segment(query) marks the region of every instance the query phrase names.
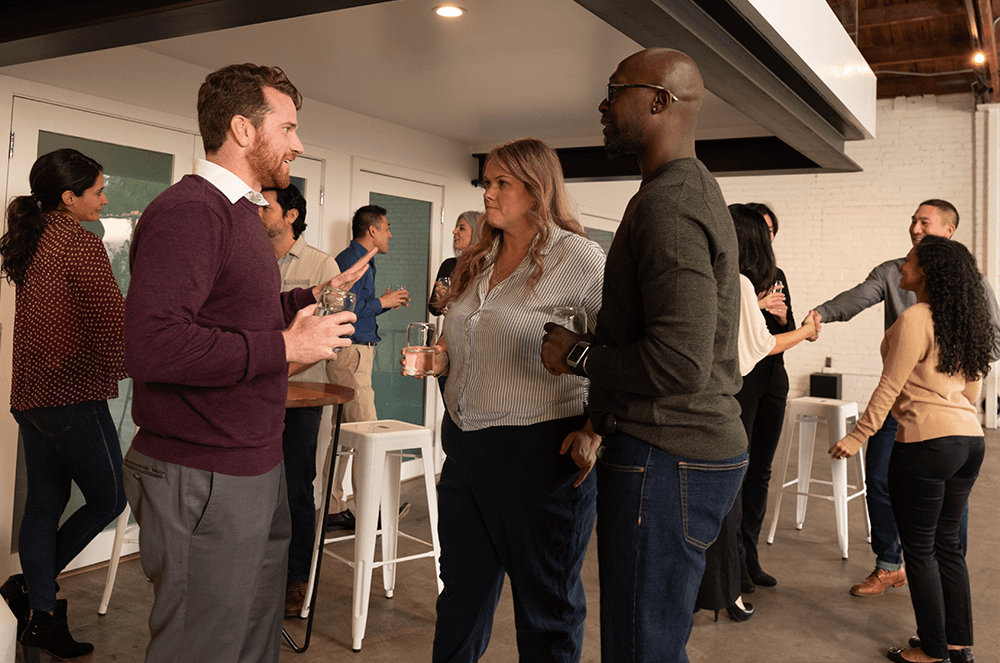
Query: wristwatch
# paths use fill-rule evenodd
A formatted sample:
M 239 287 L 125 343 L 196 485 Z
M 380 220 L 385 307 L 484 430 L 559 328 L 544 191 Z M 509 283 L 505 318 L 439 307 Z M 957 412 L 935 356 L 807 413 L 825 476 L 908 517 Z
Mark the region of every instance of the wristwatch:
M 584 341 L 579 341 L 571 349 L 566 358 L 567 365 L 573 370 L 575 374 L 586 377 L 585 367 L 586 359 L 589 354 L 591 343 Z

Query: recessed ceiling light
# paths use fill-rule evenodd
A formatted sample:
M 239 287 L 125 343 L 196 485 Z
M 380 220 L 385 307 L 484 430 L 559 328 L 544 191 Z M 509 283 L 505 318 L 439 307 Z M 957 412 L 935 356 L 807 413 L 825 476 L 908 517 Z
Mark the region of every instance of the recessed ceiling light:
M 984 53 L 980 51 L 976 53 L 973 57 L 973 61 L 977 64 L 983 64 L 986 58 Z
M 455 6 L 446 5 L 435 7 L 434 11 L 439 16 L 449 18 L 455 18 L 463 15 L 467 12 L 462 8 Z

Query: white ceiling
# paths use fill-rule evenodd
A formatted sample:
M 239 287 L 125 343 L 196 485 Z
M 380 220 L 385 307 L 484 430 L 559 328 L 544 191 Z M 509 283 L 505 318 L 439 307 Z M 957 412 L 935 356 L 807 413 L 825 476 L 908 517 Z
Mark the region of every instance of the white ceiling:
M 558 147 L 601 144 L 598 108 L 608 77 L 620 61 L 640 46 L 571 0 L 460 0 L 469 13 L 459 19 L 441 19 L 431 11 L 441 0 L 396 0 L 367 6 L 143 44 L 137 47 L 211 70 L 244 61 L 281 66 L 305 97 L 483 149 L 523 135 L 541 138 Z M 734 108 L 710 94 L 701 114 L 698 139 L 771 135 Z M 25 76 L 31 65 L 10 66 L 11 75 Z

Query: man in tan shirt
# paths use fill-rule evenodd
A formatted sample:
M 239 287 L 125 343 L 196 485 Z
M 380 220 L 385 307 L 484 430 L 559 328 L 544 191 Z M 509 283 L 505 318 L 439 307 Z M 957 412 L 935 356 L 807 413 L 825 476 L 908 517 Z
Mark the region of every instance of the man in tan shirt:
M 285 617 L 298 616 L 304 603 L 315 533 L 315 515 L 316 509 L 313 483 L 316 476 L 316 462 L 319 431 L 324 407 L 287 408 L 283 436 L 284 465 L 292 527 L 289 551 L 285 606 Z M 306 201 L 297 187 L 292 183 L 284 189 L 265 189 L 261 192 L 268 204 L 259 211 L 277 259 L 282 280 L 281 292 L 301 287 L 309 287 L 327 282 L 340 273 L 337 263 L 331 256 L 307 244 L 303 233 L 306 227 Z M 297 372 L 290 381 L 331 382 L 325 360 Z M 325 447 L 321 456 L 325 458 Z

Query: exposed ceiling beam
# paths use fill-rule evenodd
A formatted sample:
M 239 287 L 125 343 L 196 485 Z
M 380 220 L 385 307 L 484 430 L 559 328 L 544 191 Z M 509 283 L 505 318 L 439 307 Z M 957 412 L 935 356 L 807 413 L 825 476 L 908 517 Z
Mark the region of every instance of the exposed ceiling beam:
M 860 49 L 865 59 L 873 69 L 877 70 L 880 66 L 931 61 L 947 58 L 971 58 L 970 47 L 969 43 L 957 43 L 945 41 L 937 41 L 930 43 L 915 44 L 911 42 L 895 45 L 875 46 Z
M 35 0 L 4 3 L 3 30 L 0 34 L 0 66 L 16 64 L 218 30 L 377 3 L 385 0 L 211 0 Z
M 884 26 L 963 14 L 963 8 L 958 0 L 917 0 L 907 3 L 859 10 L 858 15 L 859 27 L 867 27 Z
M 892 98 L 900 96 L 919 96 L 927 94 L 942 95 L 964 93 L 971 93 L 971 87 L 974 80 L 972 74 L 958 74 L 949 76 L 921 77 L 899 77 L 879 78 L 877 85 L 877 98 Z
M 993 26 L 993 22 L 996 15 L 989 0 L 977 0 L 980 25 L 981 46 L 986 57 L 985 66 L 988 84 L 993 89 L 989 96 L 989 102 L 1000 102 L 1000 71 L 998 71 L 998 58 L 997 41 Z

